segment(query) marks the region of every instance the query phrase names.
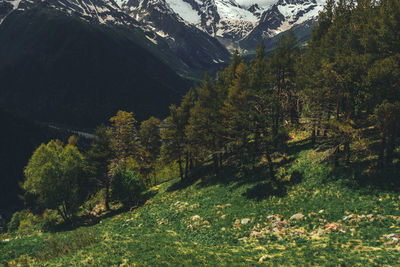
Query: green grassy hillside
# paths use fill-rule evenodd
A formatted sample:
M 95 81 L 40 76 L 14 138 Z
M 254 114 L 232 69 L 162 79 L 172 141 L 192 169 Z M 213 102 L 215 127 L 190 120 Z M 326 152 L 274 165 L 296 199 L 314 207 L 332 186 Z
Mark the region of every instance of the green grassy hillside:
M 219 179 L 206 175 L 183 184 L 173 180 L 150 189 L 146 203 L 140 207 L 123 212 L 118 210 L 99 216 L 97 225 L 81 226 L 71 230 L 51 232 L 30 231 L 5 234 L 0 237 L 0 266 L 23 264 L 43 266 L 83 266 L 87 265 L 106 266 L 248 266 L 261 264 L 274 265 L 400 265 L 400 210 L 399 205 L 400 193 L 360 185 L 354 175 L 345 172 L 333 174 L 327 165 L 319 162 L 323 155 L 311 150 L 306 150 L 294 155 L 280 170 L 280 180 L 285 181 L 278 188 L 270 183 L 261 173 L 251 178 L 234 178 L 228 175 Z

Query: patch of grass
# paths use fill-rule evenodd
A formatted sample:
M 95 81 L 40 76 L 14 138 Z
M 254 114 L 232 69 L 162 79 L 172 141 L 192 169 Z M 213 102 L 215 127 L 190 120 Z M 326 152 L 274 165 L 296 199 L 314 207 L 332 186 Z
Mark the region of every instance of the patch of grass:
M 100 241 L 96 231 L 94 228 L 80 228 L 68 234 L 61 234 L 49 235 L 46 240 L 45 245 L 46 249 L 38 254 L 36 257 L 39 261 L 45 261 L 57 257 L 68 254 L 75 250 L 79 250 L 86 247 L 96 243 Z

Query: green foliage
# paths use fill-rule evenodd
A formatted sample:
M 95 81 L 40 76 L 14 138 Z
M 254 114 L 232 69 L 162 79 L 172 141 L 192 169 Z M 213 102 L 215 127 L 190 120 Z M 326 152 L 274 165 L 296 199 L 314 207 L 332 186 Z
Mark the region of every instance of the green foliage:
M 23 210 L 14 213 L 9 223 L 8 224 L 8 231 L 10 232 L 14 232 L 18 230 L 22 230 L 25 226 L 29 224 L 33 221 L 32 218 L 35 216 L 27 210 Z M 36 222 L 37 220 L 37 219 L 35 220 Z
M 365 0 L 355 4 L 347 1 L 329 2 L 324 12 L 320 15 L 318 24 L 313 31 L 312 37 L 298 67 L 298 79 L 304 101 L 304 114 L 312 131 L 314 142 L 318 131 L 323 133 L 326 138 L 328 132 L 328 142 L 324 142 L 323 146 L 329 145 L 334 152 L 335 165 L 339 164 L 339 158 L 344 155 L 346 164 L 351 163 L 350 143 L 356 141 L 365 126 L 365 121 L 374 122 L 369 118 L 375 118 L 374 110 L 380 109 L 381 119 L 392 116 L 389 110 L 384 111 L 383 106 L 389 103 L 394 104 L 400 100 L 399 82 L 400 73 L 399 48 L 400 41 L 398 37 L 399 22 L 394 18 L 399 18 L 399 0 L 376 2 Z M 392 165 L 393 161 L 392 152 L 396 144 L 397 132 L 392 129 L 390 135 L 395 137 L 388 137 L 383 128 L 377 125 L 373 125 L 379 130 L 375 132 L 373 138 L 381 138 L 379 166 L 383 166 L 383 151 L 388 150 L 386 161 L 388 165 Z
M 82 186 L 85 182 L 86 177 L 84 171 L 86 163 L 84 158 L 77 148 L 71 145 L 64 146 L 58 141 L 52 141 L 47 144 L 42 144 L 33 154 L 24 171 L 26 178 L 23 184 L 23 188 L 27 194 L 34 196 L 36 201 L 35 203 L 44 209 L 47 208 L 57 210 L 65 221 L 70 221 L 85 198 L 85 193 Z
M 142 178 L 136 173 L 132 171 L 128 170 L 124 171 L 125 170 L 117 170 L 114 175 L 112 187 L 112 195 L 113 199 L 119 200 L 126 205 L 133 204 L 137 204 L 141 201 L 142 197 L 142 192 L 144 192 L 145 188 Z
M 51 229 L 55 226 L 58 221 L 59 217 L 56 211 L 49 210 L 45 210 L 41 216 L 36 215 L 32 213 L 28 210 L 23 210 L 15 212 L 12 217 L 8 225 L 8 232 L 23 232 L 28 233 L 32 232 L 36 230 L 42 230 L 47 231 Z
M 173 162 L 165 163 L 163 159 L 159 158 L 156 162 L 154 171 L 152 175 L 153 184 L 156 185 L 169 181 L 178 177 L 179 177 L 179 167 L 177 162 Z
M 110 146 L 116 157 L 121 164 L 125 162 L 128 157 L 133 155 L 137 152 L 137 148 L 138 144 L 136 138 L 136 126 L 135 126 L 137 122 L 133 116 L 133 113 L 119 110 L 114 117 L 110 118 L 110 122 L 112 123 L 112 127 L 110 128 L 109 133 L 111 137 L 111 142 Z

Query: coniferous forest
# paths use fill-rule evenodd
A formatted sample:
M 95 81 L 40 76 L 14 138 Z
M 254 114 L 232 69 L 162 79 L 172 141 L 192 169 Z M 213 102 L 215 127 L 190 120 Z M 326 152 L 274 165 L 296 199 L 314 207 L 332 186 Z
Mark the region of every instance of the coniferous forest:
M 233 53 L 229 66 L 212 75 L 205 72 L 204 78 L 185 94 L 178 105 L 171 105 L 167 118 L 152 117 L 139 122 L 131 111 L 119 111 L 95 130 L 93 139 L 72 136 L 67 140 L 56 139 L 40 145 L 32 154 L 23 171 L 25 178 L 20 184 L 21 194 L 25 207 L 14 214 L 8 223 L 1 226 L 5 233 L 0 244 L 0 265 L 27 264 L 139 265 L 234 266 L 261 263 L 269 265 L 398 265 L 400 240 L 400 145 L 400 0 L 368 1 L 329 0 L 316 25 L 308 42 L 302 46 L 291 31 L 283 36 L 272 51 L 266 51 L 264 42 L 259 45 L 253 58 L 249 60 L 237 52 Z

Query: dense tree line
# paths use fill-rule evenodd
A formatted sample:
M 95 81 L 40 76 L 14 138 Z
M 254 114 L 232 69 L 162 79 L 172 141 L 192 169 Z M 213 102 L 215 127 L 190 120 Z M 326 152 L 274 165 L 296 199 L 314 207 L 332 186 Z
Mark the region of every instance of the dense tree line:
M 311 143 L 317 143 L 327 151 L 334 166 L 351 163 L 354 142 L 367 133 L 370 140 L 379 140 L 376 168 L 390 167 L 394 161 L 394 152 L 398 144 L 400 116 L 400 0 L 373 1 L 362 0 L 355 4 L 351 1 L 340 0 L 337 4 L 330 0 L 322 13 L 306 47 L 300 47 L 294 34 L 290 32 L 282 38 L 270 54 L 266 54 L 264 44 L 260 44 L 253 59 L 248 63 L 237 51 L 233 54 L 231 64 L 212 78 L 206 73 L 202 82 L 186 93 L 179 106 L 170 105 L 170 115 L 163 121 L 153 117 L 141 123 L 139 127 L 132 113 L 120 111 L 110 119 L 110 127 L 101 126 L 97 129 L 90 149 L 82 155 L 71 140 L 66 146 L 57 141 L 41 146 L 33 155 L 25 171 L 27 179 L 23 186 L 29 196 L 46 208 L 58 209 L 63 218 L 69 220 L 88 193 L 104 190 L 105 208 L 109 209 L 110 199 L 117 199 L 129 205 L 138 200 L 144 185 L 150 186 L 156 182 L 150 178 L 157 175 L 159 162 L 169 167 L 176 163 L 181 181 L 187 179 L 194 168 L 210 162 L 216 176 L 227 166 L 235 166 L 243 175 L 259 166 L 265 167 L 272 180 L 276 181 L 274 157 L 286 158 L 290 130 L 298 128 L 306 129 L 310 134 Z

